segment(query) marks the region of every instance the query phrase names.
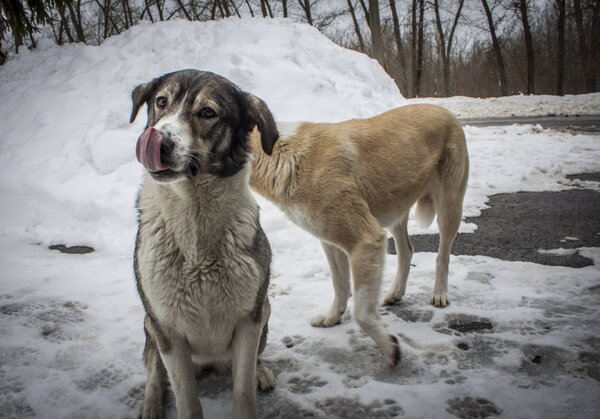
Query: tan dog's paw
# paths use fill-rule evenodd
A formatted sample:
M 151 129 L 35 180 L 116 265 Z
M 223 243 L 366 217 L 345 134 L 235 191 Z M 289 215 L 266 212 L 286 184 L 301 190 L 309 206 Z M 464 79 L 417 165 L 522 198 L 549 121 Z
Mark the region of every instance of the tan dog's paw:
M 311 325 L 315 327 L 331 327 L 341 323 L 342 314 L 337 313 L 326 312 L 328 313 L 321 313 L 315 316 L 311 321 Z
M 440 294 L 434 294 L 431 300 L 431 304 L 435 306 L 436 307 L 444 307 L 448 306 L 450 302 L 448 298 L 447 293 L 442 293 Z
M 403 297 L 403 294 L 398 293 L 393 291 L 394 290 L 389 290 L 384 299 L 384 305 L 392 305 L 396 303 L 401 301 Z
M 256 376 L 257 388 L 263 391 L 273 390 L 275 387 L 276 381 L 273 373 L 270 369 L 259 363 L 257 365 Z

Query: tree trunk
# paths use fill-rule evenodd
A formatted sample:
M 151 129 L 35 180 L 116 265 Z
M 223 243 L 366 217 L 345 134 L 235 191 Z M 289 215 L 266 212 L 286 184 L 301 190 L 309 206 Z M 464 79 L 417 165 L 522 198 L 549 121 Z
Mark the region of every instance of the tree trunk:
M 407 95 L 409 94 L 408 90 L 407 69 L 407 64 L 402 41 L 399 20 L 395 3 L 395 0 L 390 0 L 389 2 L 392 14 L 394 34 L 395 39 L 397 48 L 397 52 L 400 63 L 400 69 L 402 90 L 402 94 Z
M 284 18 L 288 18 L 288 0 L 282 0 L 283 16 Z
M 464 0 L 460 0 L 459 4 L 453 23 L 448 39 L 446 52 L 446 56 L 448 64 L 444 69 L 444 81 L 446 88 L 446 96 L 448 97 L 452 94 L 452 90 L 450 87 L 450 62 L 452 55 L 452 49 L 453 41 L 456 30 L 461 14 L 464 3 Z
M 585 30 L 584 26 L 580 0 L 574 0 L 574 7 L 576 24 L 578 37 L 581 61 L 585 84 L 585 92 L 590 93 L 594 91 L 593 87 L 593 79 L 588 52 L 585 34 Z
M 416 98 L 417 92 L 416 84 L 417 64 L 417 11 L 416 13 L 417 5 L 417 0 L 412 0 L 411 21 L 411 58 L 412 80 L 412 96 Z
M 352 19 L 354 27 L 355 32 L 357 36 L 359 43 L 360 50 L 361 52 L 365 52 L 365 47 L 360 28 L 356 15 L 354 6 L 353 5 L 351 0 L 347 0 L 347 2 Z
M 499 42 L 497 38 L 495 27 L 492 14 L 488 4 L 486 0 L 482 0 L 482 2 L 488 23 L 489 28 L 496 60 L 500 80 L 499 80 L 501 91 L 501 96 L 508 96 L 508 88 L 507 84 L 506 71 Z
M 156 0 L 156 7 L 159 15 L 159 19 L 160 21 L 164 21 L 163 9 L 164 3 L 164 1 L 162 6 L 161 4 L 161 0 Z
M 591 35 L 591 39 L 596 41 L 600 39 L 600 0 L 595 0 L 594 5 L 592 17 Z M 596 76 L 600 69 L 599 65 L 600 65 L 598 52 L 598 48 L 592 48 L 591 55 L 592 86 L 592 91 L 597 92 L 597 84 L 598 82 Z
M 556 95 L 564 96 L 564 81 L 565 59 L 565 21 L 566 7 L 565 0 L 556 0 L 556 4 L 559 12 L 558 16 L 557 31 L 558 40 L 557 63 Z
M 311 25 L 313 25 L 313 21 L 312 17 L 311 10 L 310 0 L 298 0 L 299 3 L 301 7 L 305 13 L 307 19 L 307 23 Z
M 442 67 L 444 83 L 445 95 L 447 98 L 449 95 L 449 67 L 448 58 L 446 52 L 446 47 L 445 36 L 439 11 L 439 0 L 434 0 L 434 9 L 436 26 L 438 34 L 439 42 L 438 50 L 441 56 L 442 63 Z
M 423 34 L 424 30 L 424 6 L 425 0 L 419 0 L 419 12 L 418 33 L 418 37 L 417 46 L 418 50 L 417 54 L 416 83 L 416 97 L 420 97 L 421 93 L 422 70 L 423 64 L 423 50 L 424 38 Z
M 255 17 L 253 10 L 249 2 L 249 0 L 245 0 L 245 2 L 250 12 L 251 16 L 251 17 Z
M 80 18 L 80 10 L 76 11 L 74 7 L 72 2 L 68 1 L 67 5 L 73 26 L 75 30 L 77 38 L 76 39 L 77 42 L 85 42 L 85 37 L 81 23 Z M 78 2 L 78 10 L 80 7 L 80 2 Z
M 535 94 L 535 63 L 534 56 L 532 35 L 528 17 L 528 11 L 527 0 L 520 0 L 520 5 L 521 17 L 523 25 L 526 46 L 527 66 L 527 90 L 528 94 Z
M 379 3 L 378 0 L 369 0 L 370 25 L 371 35 L 372 53 L 374 58 L 379 62 L 381 66 L 385 68 L 383 40 L 381 30 L 379 7 Z

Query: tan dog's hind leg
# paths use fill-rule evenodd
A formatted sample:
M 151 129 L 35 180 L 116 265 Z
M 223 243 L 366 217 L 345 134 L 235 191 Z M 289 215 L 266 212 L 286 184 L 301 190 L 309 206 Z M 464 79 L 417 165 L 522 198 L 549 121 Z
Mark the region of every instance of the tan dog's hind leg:
M 404 295 L 406 290 L 407 280 L 411 266 L 410 265 L 414 251 L 414 249 L 410 240 L 407 229 L 408 217 L 408 213 L 403 215 L 398 224 L 395 224 L 390 230 L 394 238 L 397 253 L 398 265 L 397 271 L 393 285 L 384 298 L 384 304 L 389 305 L 401 300 Z
M 397 339 L 386 331 L 382 324 L 378 314 L 379 296 L 381 285 L 386 239 L 386 234 L 371 214 L 365 211 L 362 219 L 365 224 L 353 226 L 358 234 L 356 241 L 349 252 L 354 286 L 354 313 L 355 319 L 365 333 L 373 339 L 383 352 L 386 357 L 388 364 L 392 367 L 396 366 L 400 360 L 400 349 Z
M 460 225 L 462 213 L 462 201 L 450 196 L 451 192 L 441 197 L 438 207 L 437 221 L 439 229 L 439 248 L 436 263 L 436 276 L 431 304 L 437 307 L 445 307 L 449 304 L 448 295 L 448 277 L 449 257 L 452 245 L 458 231 Z
M 330 308 L 327 312 L 319 314 L 313 318 L 311 324 L 316 327 L 328 327 L 336 325 L 341 322 L 342 315 L 345 311 L 347 307 L 347 302 L 350 295 L 350 274 L 348 257 L 344 251 L 333 245 L 322 241 L 321 243 L 328 261 L 331 272 L 334 291 L 334 298 Z

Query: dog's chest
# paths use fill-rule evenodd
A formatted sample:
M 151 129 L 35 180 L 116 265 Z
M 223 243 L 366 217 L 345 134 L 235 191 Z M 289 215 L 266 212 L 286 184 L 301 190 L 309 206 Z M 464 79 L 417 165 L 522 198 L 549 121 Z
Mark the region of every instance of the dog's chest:
M 262 279 L 257 265 L 251 257 L 241 254 L 234 255 L 233 252 L 222 252 L 218 256 L 208 251 L 198 252 L 193 260 L 175 249 L 166 257 L 158 257 L 143 261 L 145 268 L 144 283 L 150 301 L 160 318 L 180 324 L 188 323 L 197 323 L 203 319 L 209 321 L 215 315 L 219 315 L 221 307 L 225 307 L 231 315 L 244 316 L 251 312 L 254 306 L 254 300 Z
M 292 222 L 311 233 L 318 236 L 318 231 L 314 224 L 314 220 L 300 207 L 296 205 L 286 205 L 281 207 L 285 213 Z

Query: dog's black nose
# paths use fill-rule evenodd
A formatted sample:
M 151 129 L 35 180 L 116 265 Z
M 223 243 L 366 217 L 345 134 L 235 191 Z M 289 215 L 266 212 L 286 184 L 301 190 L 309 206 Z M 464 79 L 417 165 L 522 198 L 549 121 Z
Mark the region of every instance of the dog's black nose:
M 160 148 L 160 153 L 161 157 L 168 157 L 172 153 L 175 144 L 169 135 L 162 134 L 162 138 Z

